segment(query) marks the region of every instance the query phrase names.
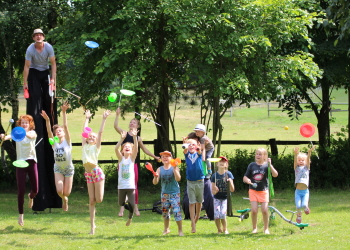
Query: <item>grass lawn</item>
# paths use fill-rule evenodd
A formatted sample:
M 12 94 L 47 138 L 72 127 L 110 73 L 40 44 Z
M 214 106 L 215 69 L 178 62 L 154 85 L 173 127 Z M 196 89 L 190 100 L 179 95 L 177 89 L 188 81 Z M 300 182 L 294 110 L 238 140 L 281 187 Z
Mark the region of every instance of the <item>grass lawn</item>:
M 259 234 L 251 234 L 251 217 L 241 222 L 235 217 L 228 217 L 228 225 L 229 235 L 217 234 L 214 221 L 200 220 L 197 225 L 197 233 L 191 234 L 190 221 L 186 220 L 182 223 L 185 237 L 177 237 L 177 228 L 173 217 L 170 222 L 171 234 L 162 237 L 163 223 L 161 215 L 148 211 L 141 211 L 141 217 L 135 217 L 130 227 L 125 227 L 126 217 L 117 217 L 118 212 L 116 191 L 106 192 L 104 201 L 97 205 L 96 221 L 97 225 L 96 234 L 92 236 L 88 234 L 90 230 L 88 206 L 88 196 L 86 190 L 75 191 L 71 194 L 69 212 L 64 212 L 60 209 L 53 209 L 49 214 L 49 209 L 34 215 L 30 209 L 25 208 L 25 224 L 23 228 L 17 224 L 17 204 L 15 192 L 5 193 L 0 193 L 0 211 L 2 218 L 0 225 L 0 249 L 132 249 L 271 249 L 349 249 L 350 239 L 347 228 L 350 220 L 350 203 L 344 198 L 348 196 L 348 191 L 335 190 L 319 191 L 311 189 L 310 207 L 312 213 L 303 216 L 303 222 L 310 225 L 303 230 L 284 221 L 277 214 L 275 220 L 271 220 L 270 235 L 263 235 L 262 230 L 262 216 L 260 211 L 258 217 Z M 275 198 L 270 204 L 278 209 L 289 219 L 290 215 L 284 211 L 294 209 L 294 190 L 289 191 L 277 192 Z M 156 192 L 140 191 L 140 208 L 152 208 L 153 202 L 159 199 L 158 188 Z M 236 210 L 249 207 L 249 202 L 241 198 L 248 194 L 244 193 L 233 193 L 233 212 L 237 215 Z

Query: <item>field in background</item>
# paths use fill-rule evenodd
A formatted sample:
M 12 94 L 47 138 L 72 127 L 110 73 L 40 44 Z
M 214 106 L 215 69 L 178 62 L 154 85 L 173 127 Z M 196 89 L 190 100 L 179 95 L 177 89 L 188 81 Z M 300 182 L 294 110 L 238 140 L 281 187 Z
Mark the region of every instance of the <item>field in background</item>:
M 252 104 L 251 109 L 244 106 L 233 108 L 232 117 L 228 111 L 221 120 L 224 128 L 223 135 L 223 140 L 267 140 L 274 138 L 277 140 L 308 140 L 299 134 L 300 125 L 306 122 L 310 122 L 316 125 L 317 121 L 313 112 L 306 112 L 301 115 L 298 120 L 291 120 L 285 112 L 270 112 L 270 117 L 268 117 L 267 103 L 259 103 L 258 105 Z M 190 105 L 189 101 L 191 98 L 186 102 L 182 100 L 177 105 L 177 109 L 175 117 L 176 140 L 180 140 L 194 129 L 195 125 L 200 123 L 200 109 L 199 105 Z M 81 142 L 81 132 L 84 121 L 83 109 L 81 108 L 68 114 L 68 123 L 72 139 L 72 142 Z M 115 109 L 107 120 L 103 137 L 103 141 L 112 141 L 116 142 L 121 138 L 114 129 L 113 125 L 115 117 Z M 348 124 L 347 120 L 348 112 L 333 112 L 332 117 L 336 120 L 331 125 L 331 133 L 335 133 Z M 155 124 L 146 120 L 142 120 L 142 132 L 141 136 L 145 142 L 156 139 L 156 131 Z M 258 145 L 222 145 L 221 150 L 222 154 L 230 154 L 237 148 L 252 150 L 258 147 Z M 116 159 L 114 151 L 114 146 L 103 146 L 99 159 Z M 347 103 L 347 95 L 344 90 L 337 90 L 332 95 L 332 102 L 343 103 Z M 103 110 L 99 110 L 89 125 L 94 131 L 98 131 L 100 126 Z M 134 113 L 127 113 L 124 119 L 120 119 L 120 128 L 127 129 L 129 121 L 134 117 Z M 79 147 L 74 147 L 73 154 L 73 158 L 77 160 L 81 159 L 81 151 Z M 25 100 L 20 98 L 20 114 L 25 114 Z M 7 122 L 10 118 L 10 114 L 3 113 L 2 123 L 6 126 Z M 348 105 L 338 105 L 333 108 L 347 110 Z M 309 139 L 314 141 L 318 141 L 318 134 L 316 129 L 316 134 Z M 279 152 L 292 149 L 283 146 L 279 146 Z M 178 155 L 182 156 L 180 144 L 178 147 Z M 152 152 L 153 150 L 153 145 L 146 145 Z M 207 135 L 212 139 L 212 133 L 210 130 Z M 62 123 L 62 118 L 58 117 L 59 123 Z M 199 98 L 193 98 L 198 103 L 199 103 Z M 141 154 L 141 158 L 149 158 L 145 157 Z M 174 104 L 170 109 L 174 109 Z M 286 125 L 289 129 L 285 130 Z M 266 147 L 265 144 L 260 146 Z M 147 116 L 147 113 L 142 114 Z

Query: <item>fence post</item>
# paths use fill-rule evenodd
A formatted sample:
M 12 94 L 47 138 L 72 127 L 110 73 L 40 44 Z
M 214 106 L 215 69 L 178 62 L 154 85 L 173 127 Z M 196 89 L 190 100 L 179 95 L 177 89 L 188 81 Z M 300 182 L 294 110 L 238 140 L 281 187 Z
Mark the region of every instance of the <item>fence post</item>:
M 272 156 L 273 155 L 275 156 L 278 155 L 278 150 L 276 142 L 276 139 L 274 138 L 270 139 L 269 139 Z

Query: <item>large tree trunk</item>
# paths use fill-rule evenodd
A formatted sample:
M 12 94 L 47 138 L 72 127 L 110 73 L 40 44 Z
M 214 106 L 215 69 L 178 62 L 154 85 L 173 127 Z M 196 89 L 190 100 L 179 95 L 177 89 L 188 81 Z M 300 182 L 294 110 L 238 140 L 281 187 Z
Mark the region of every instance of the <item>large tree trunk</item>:
M 318 114 L 316 115 L 318 120 L 318 124 L 317 124 L 319 135 L 319 146 L 322 151 L 325 151 L 322 149 L 324 149 L 330 146 L 330 122 L 329 115 L 331 107 L 331 104 L 329 92 L 329 85 L 327 84 L 322 84 L 322 106 Z

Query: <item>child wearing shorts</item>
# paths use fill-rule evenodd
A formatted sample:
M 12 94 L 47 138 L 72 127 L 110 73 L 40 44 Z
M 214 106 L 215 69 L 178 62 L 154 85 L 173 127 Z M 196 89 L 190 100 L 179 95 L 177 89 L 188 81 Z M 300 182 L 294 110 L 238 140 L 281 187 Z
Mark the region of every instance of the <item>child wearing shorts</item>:
M 91 227 L 90 234 L 94 236 L 96 227 L 95 222 L 96 203 L 100 203 L 103 201 L 104 193 L 105 175 L 102 169 L 98 165 L 98 156 L 100 152 L 101 148 L 102 135 L 107 117 L 109 116 L 111 112 L 110 110 L 105 110 L 102 117 L 102 122 L 98 134 L 91 132 L 87 135 L 87 139 L 82 135 L 82 159 L 85 170 L 84 176 L 85 176 L 87 183 L 89 198 L 89 203 L 90 221 Z M 85 112 L 86 119 L 84 124 L 83 131 L 88 125 L 90 119 L 92 115 L 88 109 Z
M 266 149 L 262 148 L 256 149 L 255 158 L 255 162 L 250 163 L 243 178 L 243 182 L 249 184 L 249 197 L 251 205 L 251 213 L 253 230 L 252 233 L 257 233 L 257 223 L 258 203 L 261 203 L 261 208 L 263 216 L 264 228 L 264 234 L 270 234 L 268 227 L 269 222 L 268 209 L 269 198 L 268 177 L 268 170 L 269 166 L 273 177 L 277 177 L 278 173 L 271 163 L 271 159 L 268 156 Z
M 172 154 L 168 150 L 160 153 L 163 166 L 159 167 L 154 175 L 153 182 L 154 185 L 158 184 L 160 178 L 161 182 L 161 193 L 162 213 L 164 221 L 164 227 L 163 236 L 171 232 L 169 227 L 170 221 L 170 208 L 172 208 L 175 220 L 177 224 L 178 228 L 178 235 L 183 237 L 182 226 L 182 220 L 180 200 L 180 188 L 178 183 L 181 179 L 180 170 L 178 166 L 171 166 L 170 162 L 172 158 Z
M 65 102 L 61 107 L 63 119 L 63 126 L 57 125 L 57 124 L 52 127 L 53 131 L 52 133 L 51 128 L 50 120 L 44 109 L 41 114 L 44 119 L 45 118 L 47 131 L 49 139 L 53 142 L 52 146 L 54 154 L 55 163 L 54 166 L 54 170 L 56 190 L 58 194 L 62 200 L 62 208 L 64 211 L 68 211 L 68 197 L 71 192 L 73 182 L 74 168 L 72 161 L 71 153 L 72 147 L 70 135 L 67 122 L 66 112 L 69 107 L 68 102 Z M 54 140 L 54 135 L 58 140 Z
M 189 211 L 190 213 L 192 233 L 196 233 L 196 224 L 199 219 L 202 206 L 204 191 L 204 180 L 205 176 L 202 167 L 202 152 L 200 147 L 200 143 L 192 139 L 187 140 L 188 147 L 184 149 L 184 152 L 186 163 L 187 192 L 189 199 Z

